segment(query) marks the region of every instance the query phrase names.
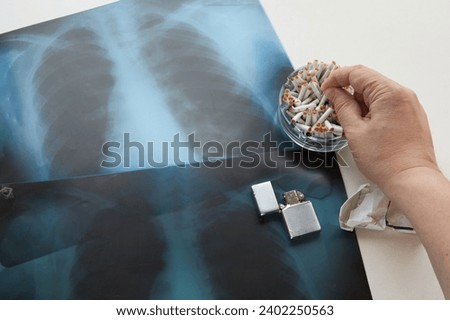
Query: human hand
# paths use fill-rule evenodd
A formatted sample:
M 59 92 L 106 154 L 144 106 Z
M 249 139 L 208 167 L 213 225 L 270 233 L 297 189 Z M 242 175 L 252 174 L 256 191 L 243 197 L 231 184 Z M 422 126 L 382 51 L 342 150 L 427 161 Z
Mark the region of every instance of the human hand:
M 397 177 L 401 173 L 416 168 L 430 168 L 438 170 L 429 126 L 425 112 L 413 91 L 364 66 L 355 66 L 335 69 L 323 84 L 322 88 L 329 100 L 333 103 L 338 119 L 343 127 L 350 149 L 359 168 L 365 176 L 382 187 Z M 342 88 L 352 86 L 354 90 L 354 96 Z

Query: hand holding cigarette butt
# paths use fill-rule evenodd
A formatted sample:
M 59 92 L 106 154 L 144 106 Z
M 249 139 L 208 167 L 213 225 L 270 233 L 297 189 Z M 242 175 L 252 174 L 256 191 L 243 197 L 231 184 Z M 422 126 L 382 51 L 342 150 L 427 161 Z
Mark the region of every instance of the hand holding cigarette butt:
M 368 68 L 361 66 L 345 67 L 334 70 L 328 78 L 322 85 L 322 89 L 333 104 L 339 121 L 343 128 L 356 162 L 361 171 L 371 180 L 381 186 L 387 183 L 399 173 L 414 167 L 428 167 L 437 169 L 432 140 L 426 114 L 413 91 L 406 88 L 378 73 Z M 349 86 L 355 90 L 353 95 L 343 88 Z
M 341 67 L 332 71 L 321 87 L 334 106 L 338 119 L 344 130 L 351 151 L 360 170 L 371 180 L 380 186 L 387 197 L 409 218 L 427 251 L 445 296 L 450 299 L 450 182 L 439 170 L 435 157 L 431 134 L 425 112 L 414 92 L 370 69 L 363 66 Z M 345 88 L 349 86 L 355 90 L 352 96 Z

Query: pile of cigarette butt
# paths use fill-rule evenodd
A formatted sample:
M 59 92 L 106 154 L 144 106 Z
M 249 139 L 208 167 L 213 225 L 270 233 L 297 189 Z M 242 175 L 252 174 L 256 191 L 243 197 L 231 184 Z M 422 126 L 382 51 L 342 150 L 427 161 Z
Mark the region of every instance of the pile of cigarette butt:
M 281 97 L 281 106 L 285 111 L 289 117 L 292 125 L 308 136 L 313 136 L 323 138 L 342 137 L 343 133 L 343 129 L 338 122 L 332 105 L 320 88 L 322 84 L 332 71 L 338 67 L 334 61 L 329 64 L 315 60 L 313 62 L 309 62 L 306 66 L 297 70 L 289 77 L 287 82 L 284 86 L 284 90 Z

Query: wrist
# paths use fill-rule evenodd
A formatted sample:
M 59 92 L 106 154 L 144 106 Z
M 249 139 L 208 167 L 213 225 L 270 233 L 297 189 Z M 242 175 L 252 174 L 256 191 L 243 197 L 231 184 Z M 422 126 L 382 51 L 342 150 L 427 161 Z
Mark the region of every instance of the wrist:
M 409 148 L 406 150 L 400 150 L 392 152 L 387 158 L 382 159 L 378 159 L 377 163 L 380 165 L 383 164 L 383 167 L 379 167 L 378 174 L 375 178 L 379 186 L 387 190 L 398 188 L 405 188 L 404 184 L 410 184 L 428 177 L 433 177 L 442 175 L 442 174 L 437 164 L 433 149 L 426 150 L 422 148 L 417 149 Z
M 447 180 L 437 166 L 425 166 L 423 167 L 415 167 L 403 170 L 393 175 L 389 178 L 379 183 L 379 185 L 388 198 L 393 199 L 397 199 L 405 197 L 411 200 L 415 200 L 419 198 L 423 190 L 427 188 L 431 185 L 436 186 L 438 181 L 443 181 L 447 182 Z

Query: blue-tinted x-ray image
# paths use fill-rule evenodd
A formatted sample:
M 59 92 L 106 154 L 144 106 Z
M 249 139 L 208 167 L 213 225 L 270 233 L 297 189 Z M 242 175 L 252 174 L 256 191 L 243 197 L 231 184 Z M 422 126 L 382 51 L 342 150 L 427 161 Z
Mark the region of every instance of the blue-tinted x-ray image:
M 153 1 L 123 0 L 114 4 L 0 35 L 0 184 L 12 188 L 14 197 L 0 199 L 0 299 L 371 299 L 355 234 L 340 231 L 338 223 L 338 209 L 346 198 L 339 170 L 332 155 L 318 155 L 290 146 L 277 124 L 276 115 L 279 88 L 293 69 L 258 0 L 234 1 L 227 0 Z M 275 216 L 263 223 L 259 220 L 250 185 L 271 180 L 277 196 L 288 190 L 301 190 L 314 205 L 322 231 L 290 241 L 280 216 Z M 173 148 L 177 141 L 182 148 Z
M 151 166 L 146 160 L 141 167 L 135 154 L 129 162 L 129 166 L 101 166 L 102 161 L 115 162 L 102 154 L 102 146 L 109 141 L 120 142 L 123 149 L 125 132 L 129 134 L 130 141 L 138 141 L 145 145 L 151 141 L 154 145 L 152 159 L 162 161 L 162 141 L 172 141 L 177 133 L 184 139 L 193 132 L 199 142 L 216 141 L 224 145 L 232 141 L 259 140 L 270 129 L 276 105 L 276 88 L 292 68 L 261 8 L 257 1 L 232 2 L 222 1 L 126 1 L 4 35 L 0 39 L 0 125 L 0 182 L 39 181 L 122 171 Z M 166 163 L 175 164 L 172 153 Z M 120 148 L 115 153 L 125 154 Z M 182 160 L 189 160 L 182 153 Z

